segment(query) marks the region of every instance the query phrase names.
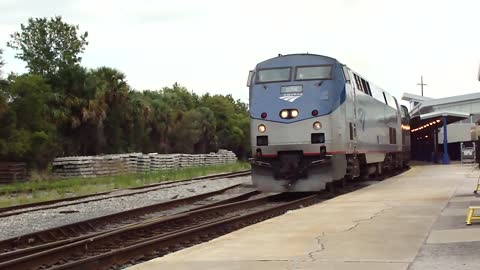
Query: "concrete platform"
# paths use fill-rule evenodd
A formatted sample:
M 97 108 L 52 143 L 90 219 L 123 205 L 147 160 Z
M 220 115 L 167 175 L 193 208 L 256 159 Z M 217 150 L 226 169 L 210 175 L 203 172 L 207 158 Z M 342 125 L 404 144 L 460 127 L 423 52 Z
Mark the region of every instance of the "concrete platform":
M 480 220 L 470 226 L 464 225 L 468 205 L 480 205 L 480 199 L 474 196 L 473 191 L 480 171 L 459 165 L 448 165 L 413 166 L 409 171 L 379 183 L 351 193 L 343 195 L 317 205 L 290 212 L 282 216 L 259 223 L 205 243 L 141 264 L 129 268 L 130 270 L 173 269 L 185 270 L 196 269 L 220 270 L 227 269 L 332 269 L 336 270 L 351 269 L 383 269 L 390 270 L 413 269 L 477 269 L 480 264 Z

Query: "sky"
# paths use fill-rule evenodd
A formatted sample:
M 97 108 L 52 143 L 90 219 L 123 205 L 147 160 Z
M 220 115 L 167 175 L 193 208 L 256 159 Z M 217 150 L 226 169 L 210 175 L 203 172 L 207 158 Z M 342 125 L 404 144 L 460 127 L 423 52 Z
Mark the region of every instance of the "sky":
M 424 76 L 424 95 L 435 98 L 478 92 L 480 88 L 478 73 L 480 61 L 480 37 L 478 33 L 480 0 L 407 0 L 397 1 L 375 0 L 298 0 L 294 1 L 270 0 L 243 1 L 189 0 L 138 0 L 134 1 L 112 0 L 0 0 L 0 48 L 4 49 L 5 73 L 12 71 L 20 73 L 25 72 L 25 63 L 14 58 L 15 52 L 5 46 L 11 34 L 20 30 L 20 24 L 26 22 L 29 17 L 51 17 L 59 14 L 67 23 L 79 25 L 81 31 L 88 31 L 88 45 L 83 55 L 82 65 L 91 68 L 103 66 L 114 67 L 125 73 L 129 84 L 137 90 L 159 89 L 177 82 L 200 95 L 209 92 L 213 94 L 232 94 L 234 98 L 248 102 L 247 74 L 257 63 L 281 54 L 300 53 L 310 53 L 330 56 L 349 66 L 370 82 L 379 86 L 399 99 L 404 92 L 420 94 L 420 76 Z

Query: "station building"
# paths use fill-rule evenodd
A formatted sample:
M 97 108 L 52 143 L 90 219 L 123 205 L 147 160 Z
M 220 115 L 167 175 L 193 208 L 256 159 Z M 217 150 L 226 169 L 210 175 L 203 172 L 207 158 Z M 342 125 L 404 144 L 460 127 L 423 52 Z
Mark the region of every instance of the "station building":
M 425 161 L 449 163 L 450 160 L 461 160 L 461 146 L 473 146 L 473 142 L 470 134 L 470 130 L 480 118 L 480 93 L 468 94 L 436 99 L 407 93 L 403 93 L 402 100 L 408 101 L 410 104 L 412 155 L 412 159 Z

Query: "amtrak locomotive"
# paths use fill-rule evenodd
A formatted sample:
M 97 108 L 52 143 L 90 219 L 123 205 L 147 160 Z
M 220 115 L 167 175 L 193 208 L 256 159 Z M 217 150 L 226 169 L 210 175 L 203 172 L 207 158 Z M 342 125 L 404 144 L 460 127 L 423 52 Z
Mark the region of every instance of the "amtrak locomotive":
M 292 192 L 319 191 L 330 187 L 339 181 L 382 174 L 384 170 L 392 170 L 405 166 L 410 158 L 410 146 L 409 115 L 406 107 L 400 106 L 395 98 L 360 75 L 335 59 L 325 56 L 309 54 L 278 55 L 280 56 L 259 63 L 250 73 L 248 78 L 251 125 L 252 158 L 251 162 L 253 184 L 263 191 Z

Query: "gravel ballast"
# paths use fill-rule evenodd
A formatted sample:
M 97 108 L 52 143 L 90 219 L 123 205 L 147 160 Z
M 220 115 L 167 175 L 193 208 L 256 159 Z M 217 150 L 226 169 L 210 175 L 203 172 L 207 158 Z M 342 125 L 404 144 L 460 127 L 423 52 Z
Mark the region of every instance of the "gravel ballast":
M 37 231 L 48 229 L 88 219 L 154 204 L 168 200 L 192 196 L 198 194 L 214 191 L 237 184 L 251 184 L 251 179 L 249 175 L 244 177 L 228 178 L 213 180 L 200 180 L 183 185 L 178 186 L 178 183 L 166 186 L 162 189 L 135 195 L 84 203 L 52 209 L 40 210 L 32 212 L 0 218 L 0 240 L 6 239 L 19 236 Z

